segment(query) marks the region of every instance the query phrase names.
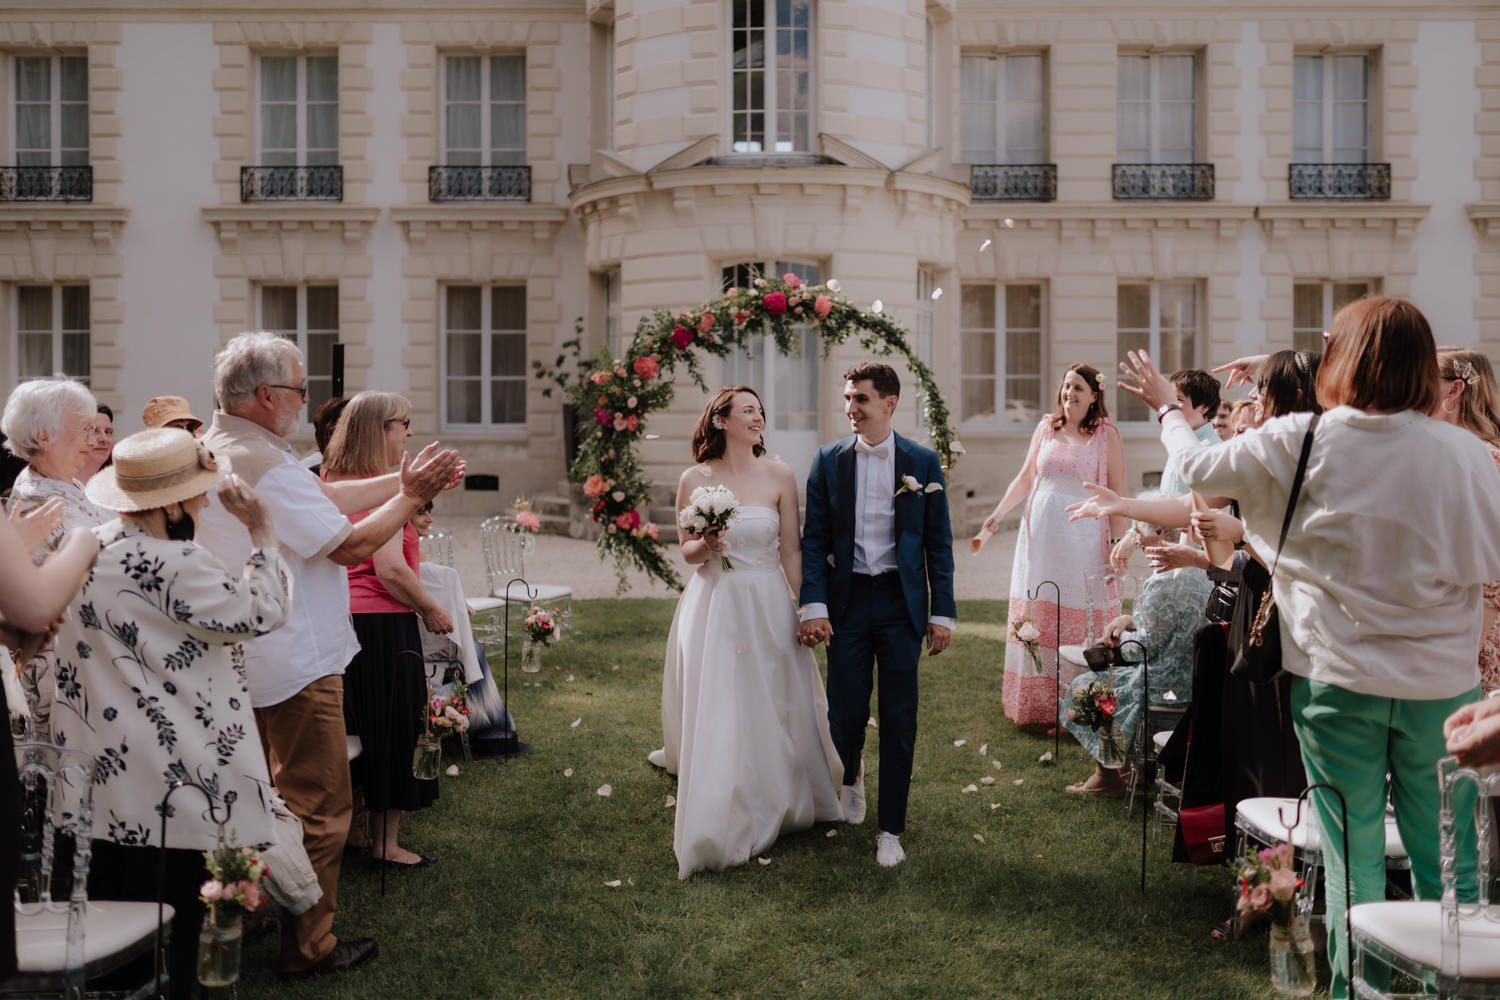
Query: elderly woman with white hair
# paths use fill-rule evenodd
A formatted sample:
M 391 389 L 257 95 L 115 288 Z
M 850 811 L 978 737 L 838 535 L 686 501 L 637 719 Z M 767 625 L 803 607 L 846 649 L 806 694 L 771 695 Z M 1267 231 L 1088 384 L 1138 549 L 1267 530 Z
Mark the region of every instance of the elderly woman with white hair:
M 6 435 L 6 448 L 28 463 L 13 486 L 7 508 L 11 514 L 29 514 L 55 501 L 61 502 L 61 520 L 32 555 L 38 565 L 61 545 L 66 532 L 96 527 L 110 519 L 110 514 L 87 497 L 80 479 L 88 471 L 96 437 L 97 402 L 86 387 L 71 378 L 55 377 L 24 382 L 11 393 L 0 420 L 0 430 Z M 49 740 L 56 654 L 48 648 L 22 665 L 20 673 L 32 735 L 38 739 Z
M 1147 579 L 1133 605 L 1133 613 L 1116 617 L 1105 626 L 1102 643 L 1117 650 L 1126 643 L 1139 642 L 1148 656 L 1151 705 L 1186 704 L 1191 701 L 1193 638 L 1196 629 L 1204 623 L 1204 611 L 1212 585 L 1203 569 L 1190 566 L 1160 569 Z M 1084 674 L 1072 681 L 1066 698 L 1069 705 L 1079 691 L 1094 681 L 1112 682 L 1115 704 L 1115 729 L 1125 746 L 1137 730 L 1141 712 L 1143 674 L 1140 648 L 1133 645 L 1123 650 L 1127 664 L 1112 670 Z M 1069 718 L 1064 724 L 1095 760 L 1095 772 L 1082 782 L 1067 786 L 1070 792 L 1113 798 L 1123 795 L 1126 788 L 1117 770 L 1100 764 L 1102 734 Z M 1149 557 L 1163 545 L 1177 542 L 1180 531 L 1138 521 L 1134 526 Z M 1169 692 L 1175 697 L 1169 702 L 1166 697 Z

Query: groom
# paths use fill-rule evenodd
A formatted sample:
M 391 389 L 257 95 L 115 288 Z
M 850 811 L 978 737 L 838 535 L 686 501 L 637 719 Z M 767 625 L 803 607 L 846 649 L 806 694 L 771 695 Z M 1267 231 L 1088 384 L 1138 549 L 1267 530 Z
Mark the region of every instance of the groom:
M 873 685 L 878 675 L 881 793 L 878 810 L 877 863 L 886 868 L 905 860 L 899 837 L 904 830 L 917 720 L 917 669 L 924 635 L 932 656 L 947 648 L 954 624 L 952 537 L 941 465 L 935 452 L 892 433 L 891 422 L 900 392 L 899 377 L 889 365 L 864 362 L 845 372 L 844 407 L 854 435 L 819 449 L 807 481 L 802 566 L 800 642 L 810 647 L 827 641 L 829 728 L 844 767 L 842 801 L 847 822 L 862 823 L 866 812 L 862 753 Z

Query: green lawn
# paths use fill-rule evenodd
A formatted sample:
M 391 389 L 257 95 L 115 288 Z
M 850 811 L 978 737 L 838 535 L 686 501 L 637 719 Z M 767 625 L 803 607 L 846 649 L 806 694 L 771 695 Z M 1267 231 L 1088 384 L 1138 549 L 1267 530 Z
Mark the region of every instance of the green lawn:
M 377 876 L 353 861 L 344 871 L 338 932 L 378 938 L 381 957 L 357 973 L 283 985 L 274 978 L 275 941 L 264 938 L 247 947 L 245 994 L 269 998 L 815 997 L 1226 998 L 1271 997 L 1263 935 L 1230 945 L 1211 941 L 1208 930 L 1228 913 L 1229 872 L 1203 870 L 1190 890 L 1185 870 L 1169 863 L 1167 838 L 1151 846 L 1147 894 L 1139 893 L 1139 815 L 1127 823 L 1118 802 L 1079 799 L 1062 788 L 1090 771 L 1082 749 L 1065 741 L 1057 767 L 1038 763 L 1053 739 L 1020 732 L 1003 718 L 1000 695 L 1004 602 L 964 602 L 956 643 L 940 658 L 924 660 L 921 714 L 903 866 L 885 871 L 873 863 L 874 809 L 862 827 L 822 825 L 774 844 L 769 863 L 678 881 L 671 843 L 673 781 L 644 760 L 659 743 L 660 670 L 673 603 L 661 600 L 600 600 L 575 605 L 576 637 L 547 651 L 541 675 L 511 674 L 511 700 L 531 754 L 513 761 L 476 763 L 443 780 L 440 802 L 407 820 L 406 847 L 441 855 L 436 867 L 390 877 L 384 897 Z M 880 790 L 873 745 L 867 751 L 875 795 Z M 967 795 L 960 789 L 987 776 L 997 781 Z

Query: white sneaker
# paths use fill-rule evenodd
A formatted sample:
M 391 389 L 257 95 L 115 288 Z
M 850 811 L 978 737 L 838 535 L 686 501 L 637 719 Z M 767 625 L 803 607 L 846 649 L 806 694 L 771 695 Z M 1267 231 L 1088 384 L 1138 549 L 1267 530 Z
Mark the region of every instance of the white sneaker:
M 904 850 L 901 846 L 898 835 L 887 833 L 882 831 L 877 834 L 876 851 L 876 859 L 878 864 L 883 867 L 890 868 L 899 865 L 905 858 Z
M 855 784 L 842 786 L 840 798 L 846 823 L 853 825 L 861 824 L 864 820 L 867 812 L 864 779 L 864 768 L 862 763 Z

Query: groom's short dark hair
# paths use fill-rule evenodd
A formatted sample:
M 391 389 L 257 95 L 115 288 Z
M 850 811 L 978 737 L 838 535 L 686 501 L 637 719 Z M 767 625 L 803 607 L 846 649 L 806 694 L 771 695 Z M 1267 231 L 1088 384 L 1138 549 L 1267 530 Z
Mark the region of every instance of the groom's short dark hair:
M 869 380 L 880 397 L 900 396 L 900 378 L 891 366 L 881 363 L 866 361 L 858 364 L 845 371 L 843 375 L 846 381 L 855 382 Z

